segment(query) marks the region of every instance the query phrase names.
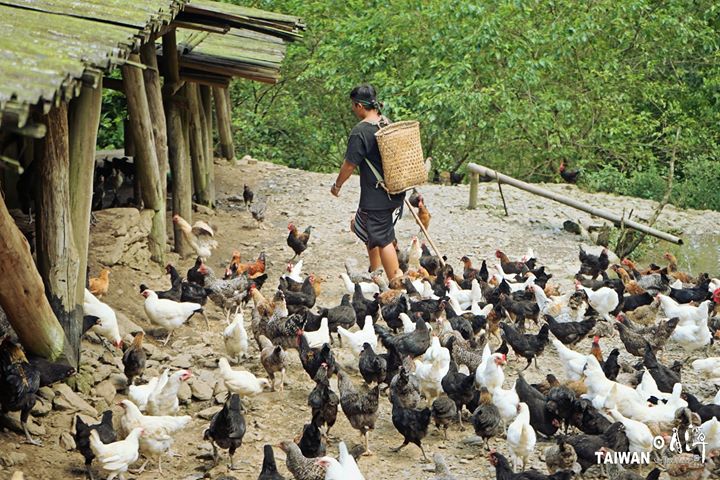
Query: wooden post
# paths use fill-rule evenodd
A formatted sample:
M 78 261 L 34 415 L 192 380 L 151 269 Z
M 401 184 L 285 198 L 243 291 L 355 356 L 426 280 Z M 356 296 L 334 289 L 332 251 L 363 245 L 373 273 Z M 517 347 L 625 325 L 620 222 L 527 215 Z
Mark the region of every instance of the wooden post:
M 223 157 L 229 161 L 234 161 L 234 148 L 231 127 L 231 116 L 230 105 L 228 101 L 227 89 L 216 87 L 212 88 L 215 106 L 216 118 L 221 150 Z
M 157 262 L 163 264 L 166 244 L 166 222 L 165 199 L 161 187 L 160 173 L 153 134 L 151 114 L 146 93 L 142 71 L 138 68 L 129 64 L 121 66 L 126 94 L 131 131 L 136 153 L 134 159 L 136 166 L 136 173 L 139 177 L 143 201 L 146 208 L 152 209 L 154 213 L 151 230 L 148 240 L 152 259 Z M 130 54 L 130 61 L 139 63 L 141 58 L 136 54 Z
M 142 61 L 148 68 L 142 71 L 145 83 L 145 88 L 152 122 L 152 126 L 161 184 L 161 191 L 164 199 L 167 197 L 167 176 L 169 167 L 167 133 L 165 112 L 163 108 L 163 104 L 162 95 L 154 37 L 151 37 L 150 41 L 141 47 L 140 52 Z
M 62 327 L 55 316 L 45 293 L 43 282 L 33 260 L 28 242 L 11 217 L 4 201 L 0 195 L 0 224 L 4 226 L 0 230 L 0 269 L 3 273 L 3 279 L 0 283 L 0 304 L 24 348 L 27 352 L 54 360 L 62 354 L 64 343 L 64 336 Z
M 209 201 L 208 206 L 213 207 L 215 203 L 215 187 L 214 164 L 213 118 L 212 111 L 212 95 L 210 86 L 199 84 L 200 100 L 200 104 L 203 110 L 202 119 L 203 119 L 204 143 L 206 152 L 205 157 L 205 172 Z
M 167 129 L 168 155 L 172 178 L 172 214 L 178 214 L 189 222 L 192 222 L 192 177 L 190 169 L 190 160 L 183 126 L 181 108 L 179 103 L 182 98 L 177 92 L 180 83 L 175 29 L 169 31 L 162 37 L 163 47 L 163 58 L 165 65 L 165 80 L 163 92 L 163 100 L 166 117 Z M 173 223 L 174 231 L 174 241 L 175 251 L 184 258 L 192 252 L 192 248 L 182 234 L 178 225 Z
M 95 89 L 86 86 L 82 87 L 80 95 L 70 103 L 68 124 L 69 128 L 70 181 L 70 213 L 72 221 L 74 242 L 77 250 L 79 262 L 76 290 L 76 301 L 79 305 L 83 304 L 85 286 L 89 238 L 89 229 L 95 160 L 95 150 L 102 103 L 102 79 Z
M 190 149 L 192 164 L 194 190 L 197 203 L 204 205 L 210 205 L 210 200 L 207 182 L 206 167 L 206 163 L 205 158 L 207 151 L 205 147 L 205 133 L 202 118 L 204 114 L 204 110 L 201 106 L 200 101 L 199 86 L 195 83 L 186 83 L 185 89 L 187 95 L 189 111 L 188 122 Z
M 470 177 L 470 185 L 469 202 L 468 209 L 472 210 L 477 208 L 478 191 L 479 175 L 475 172 L 471 172 Z
M 75 245 L 71 213 L 69 141 L 68 136 L 68 112 L 67 103 L 61 102 L 59 106 L 52 108 L 46 117 L 47 133 L 43 142 L 43 148 L 38 150 L 36 160 L 37 190 L 36 207 L 38 211 L 36 217 L 36 250 L 38 269 L 44 281 L 46 294 L 51 306 L 65 333 L 65 342 L 64 353 L 70 365 L 78 365 L 83 314 L 82 307 L 76 300 L 79 260 Z

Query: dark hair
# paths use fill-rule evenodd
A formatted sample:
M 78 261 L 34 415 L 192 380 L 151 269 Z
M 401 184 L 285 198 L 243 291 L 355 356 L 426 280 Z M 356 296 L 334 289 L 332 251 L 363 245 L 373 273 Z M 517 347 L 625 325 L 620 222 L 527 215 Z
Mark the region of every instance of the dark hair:
M 377 101 L 376 92 L 373 86 L 369 84 L 363 84 L 355 87 L 350 93 L 350 97 L 353 102 L 358 103 L 369 109 L 379 110 L 382 108 L 382 104 Z

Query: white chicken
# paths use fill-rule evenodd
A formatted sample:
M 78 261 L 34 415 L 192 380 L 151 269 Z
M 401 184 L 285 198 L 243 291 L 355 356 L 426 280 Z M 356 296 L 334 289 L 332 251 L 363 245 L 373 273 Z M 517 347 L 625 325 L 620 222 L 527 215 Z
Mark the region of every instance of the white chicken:
M 657 294 L 656 298 L 659 299 L 660 307 L 668 318 L 672 318 L 677 317 L 679 320 L 678 327 L 690 324 L 694 325 L 698 325 L 702 319 L 707 320 L 710 306 L 713 304 L 712 300 L 707 300 L 703 302 L 698 306 L 687 304 L 679 304 L 674 299 L 662 294 Z
M 577 352 L 567 347 L 562 342 L 551 336 L 551 340 L 557 351 L 567 377 L 572 381 L 580 380 L 583 376 L 583 371 L 587 362 L 587 356 Z
M 422 360 L 425 362 L 433 361 L 439 358 L 445 358 L 450 359 L 449 349 L 441 346 L 440 338 L 436 335 L 431 335 L 431 344 L 422 356 Z
M 111 472 L 106 480 L 112 480 L 117 476 L 120 480 L 124 480 L 124 473 L 128 470 L 129 466 L 137 460 L 139 456 L 139 440 L 143 432 L 143 428 L 138 427 L 131 430 L 124 440 L 115 442 L 108 444 L 103 444 L 99 437 L 98 432 L 94 429 L 90 431 L 90 447 L 96 458 L 104 470 Z
M 639 382 L 635 389 L 643 400 L 648 401 L 652 396 L 660 400 L 668 400 L 672 394 L 670 394 L 660 391 L 655 380 L 647 369 L 645 367 L 640 383 Z
M 465 290 L 461 290 L 458 284 L 452 278 L 448 278 L 445 284 L 448 291 L 448 295 L 451 299 L 455 299 L 461 308 L 469 308 L 473 302 L 482 302 L 484 298 L 478 283 L 476 279 L 473 279 L 471 285 L 472 285 L 471 289 Z
M 412 321 L 408 315 L 403 312 L 402 311 L 399 315 L 400 320 L 402 321 L 403 327 L 403 333 L 410 333 L 416 330 L 416 324 Z
M 484 386 L 491 392 L 496 388 L 503 385 L 504 379 L 504 373 L 502 367 L 506 362 L 506 355 L 501 353 L 493 353 L 478 366 L 475 375 L 475 383 L 478 388 Z
M 676 383 L 673 387 L 673 391 L 667 399 L 666 403 L 660 402 L 656 405 L 643 408 L 638 408 L 638 412 L 631 419 L 645 423 L 652 422 L 665 422 L 669 423 L 674 421 L 676 410 L 687 407 L 687 402 L 681 398 L 682 388 L 682 384 Z
M 617 422 L 621 422 L 625 427 L 625 433 L 629 442 L 629 452 L 650 452 L 653 448 L 653 441 L 654 437 L 648 426 L 641 422 L 633 420 L 624 416 L 617 409 L 610 409 L 609 413 L 613 420 Z
M 142 411 L 146 411 L 147 403 L 150 395 L 156 387 L 162 376 L 165 376 L 165 381 L 167 381 L 168 373 L 167 369 L 158 377 L 154 377 L 149 380 L 147 384 L 141 385 L 130 385 L 129 387 L 128 398 Z
M 363 295 L 373 295 L 380 292 L 380 288 L 376 283 L 372 282 L 359 282 L 358 284 L 360 287 Z M 349 276 L 345 273 L 341 273 L 340 277 L 342 280 L 346 290 L 350 295 L 354 294 L 355 284 L 351 280 Z
M 287 272 L 282 275 L 283 278 L 289 279 L 297 283 L 303 283 L 304 279 L 301 275 L 303 266 L 303 261 L 301 258 L 294 266 L 292 263 L 288 263 L 287 268 Z
M 507 424 L 516 417 L 520 400 L 516 390 L 516 381 L 510 390 L 505 390 L 500 387 L 495 388 L 492 392 L 492 397 L 493 403 L 498 409 L 503 421 Z
M 220 358 L 218 361 L 221 376 L 227 389 L 232 393 L 236 393 L 243 397 L 254 396 L 266 390 L 271 388 L 269 380 L 265 378 L 258 378 L 250 372 L 246 371 L 237 371 L 232 369 L 226 358 Z
M 422 255 L 422 248 L 418 239 L 417 236 L 412 236 L 411 243 L 405 252 L 407 259 L 408 269 L 419 270 L 421 266 L 420 263 L 420 259 Z
M 116 315 L 113 309 L 106 304 L 96 298 L 89 290 L 85 289 L 83 307 L 84 315 L 93 316 L 99 318 L 91 329 L 95 333 L 104 341 L 108 341 L 117 348 L 122 348 L 122 338 L 120 334 Z
M 178 225 L 181 230 L 183 236 L 193 248 L 198 256 L 205 260 L 211 257 L 212 251 L 218 247 L 218 243 L 214 238 L 214 230 L 205 221 L 196 221 L 192 226 L 184 219 L 177 214 L 173 216 L 173 222 Z
M 227 355 L 231 358 L 236 360 L 239 364 L 241 356 L 244 357 L 248 354 L 249 349 L 247 332 L 244 325 L 244 316 L 241 310 L 234 315 L 233 321 L 224 329 L 223 334 L 224 343 Z
M 432 405 L 434 400 L 444 392 L 441 383 L 449 369 L 450 359 L 449 351 L 443 347 L 447 355 L 440 352 L 428 360 L 414 359 L 415 367 L 414 375 L 418 381 L 420 393 L 426 398 L 428 405 Z
M 140 450 L 146 458 L 145 463 L 141 466 L 140 471 L 144 470 L 151 457 L 157 457 L 158 463 L 158 472 L 162 475 L 161 462 L 162 455 L 170 451 L 173 441 L 173 435 L 190 423 L 191 417 L 187 415 L 183 416 L 161 416 L 143 415 L 135 404 L 128 400 L 124 400 L 120 402 L 124 410 L 124 414 L 121 419 L 122 430 L 129 431 L 140 427 L 144 430 L 139 442 Z
M 303 335 L 306 339 L 310 348 L 319 348 L 326 344 L 330 344 L 330 338 L 329 329 L 328 318 L 324 317 L 321 320 L 320 327 L 315 331 L 303 331 Z
M 713 403 L 716 405 L 720 405 L 720 388 L 713 399 Z
M 711 344 L 712 340 L 712 335 L 708 328 L 708 320 L 706 316 L 696 324 L 690 323 L 683 325 L 678 325 L 670 336 L 670 340 L 676 342 L 682 346 L 684 350 L 692 351 L 704 348 Z
M 613 317 L 609 314 L 616 309 L 619 303 L 619 298 L 617 293 L 614 289 L 607 287 L 602 287 L 597 290 L 593 290 L 582 286 L 576 279 L 576 289 L 578 290 L 582 289 L 587 295 L 589 305 L 601 316 L 612 323 Z
M 356 462 L 353 456 L 349 452 L 345 443 L 346 442 L 341 441 L 338 446 L 339 452 L 338 460 L 345 470 L 349 476 L 345 478 L 348 478 L 358 480 L 364 480 L 364 478 L 358 467 Z
M 695 372 L 708 379 L 720 379 L 720 357 L 709 357 L 707 358 L 694 360 L 692 363 L 692 367 Z
M 166 368 L 155 387 L 148 397 L 146 408 L 147 412 L 151 415 L 175 415 L 179 410 L 179 404 L 178 393 L 182 382 L 187 381 L 193 374 L 188 370 L 179 370 L 170 375 Z
M 575 321 L 582 320 L 582 316 L 584 316 L 584 310 L 578 319 L 569 317 L 572 311 L 568 303 L 572 293 L 567 293 L 563 295 L 555 297 L 548 297 L 541 287 L 533 284 L 527 287 L 535 294 L 536 302 L 542 314 L 550 315 L 554 317 L 556 321 L 560 322 Z
M 513 458 L 514 470 L 517 470 L 520 463 L 522 463 L 523 472 L 529 456 L 533 453 L 536 442 L 536 434 L 529 422 L 530 418 L 528 405 L 521 401 L 518 405 L 518 414 L 514 421 L 508 426 L 507 433 L 507 441 L 510 452 Z
M 705 437 L 705 442 L 707 442 L 706 449 L 709 451 L 713 450 L 720 449 L 720 420 L 716 417 L 714 417 L 703 423 L 699 427 Z
M 178 302 L 168 299 L 159 299 L 156 293 L 146 288 L 142 293 L 145 298 L 144 309 L 147 316 L 152 323 L 168 330 L 168 335 L 164 341 L 163 346 L 167 344 L 174 330 L 183 324 L 195 313 L 204 311 L 202 305 L 196 303 L 186 302 Z
M 365 322 L 363 328 L 356 332 L 352 332 L 339 325 L 337 331 L 343 342 L 343 344 L 347 344 L 355 355 L 359 357 L 363 349 L 364 343 L 369 343 L 374 351 L 377 351 L 377 346 L 378 340 L 374 330 L 372 317 L 368 315 L 365 318 Z
M 326 471 L 324 480 L 364 480 L 364 477 L 359 472 L 351 472 L 334 458 L 327 456 L 316 458 L 315 464 L 320 466 Z

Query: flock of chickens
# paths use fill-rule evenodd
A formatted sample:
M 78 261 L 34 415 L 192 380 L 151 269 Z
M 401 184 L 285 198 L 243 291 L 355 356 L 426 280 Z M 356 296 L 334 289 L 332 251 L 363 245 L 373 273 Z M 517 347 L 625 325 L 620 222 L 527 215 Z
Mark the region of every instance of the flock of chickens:
M 215 462 L 219 461 L 218 449 L 228 450 L 232 470 L 236 451 L 241 448 L 253 397 L 271 389 L 283 391 L 292 349 L 315 386 L 306 399 L 312 413 L 298 439 L 279 442 L 288 470 L 296 480 L 363 480 L 361 456 L 372 454 L 371 437 L 382 401 L 391 404 L 391 421 L 403 442 L 394 452 L 412 443 L 429 461 L 422 443 L 432 422 L 445 434 L 452 423 L 470 423 L 499 480 L 569 479 L 594 467 L 614 479 L 657 479 L 663 469 L 673 478 L 708 478 L 717 474 L 720 445 L 720 394 L 705 402 L 682 388 L 681 375 L 686 363 L 662 364 L 662 350 L 670 342 L 678 344 L 694 360 L 689 368 L 706 378 L 720 383 L 720 357 L 708 356 L 714 339 L 720 339 L 720 281 L 704 273 L 695 279 L 677 269 L 675 257 L 666 253 L 667 266 L 642 269 L 628 259 L 611 266 L 606 249 L 596 255 L 581 250 L 574 290 L 562 293 L 549 282 L 551 276 L 530 251 L 515 262 L 498 249 L 496 265 L 475 267 L 468 256 L 462 258 L 463 269 L 457 271 L 414 238 L 407 248 L 396 247 L 404 276 L 387 282 L 382 271 L 367 273 L 349 258 L 340 276 L 346 291 L 336 307 L 316 308 L 321 278 L 302 272 L 303 262 L 289 263 L 275 290 L 267 289 L 266 254 L 243 264 L 237 251 L 220 277 L 205 263 L 217 247 L 212 226 L 200 221 L 191 226 L 177 214 L 173 219 L 199 256 L 184 280 L 172 265 L 166 266 L 172 288 L 159 292 L 140 285 L 147 320 L 167 331 L 164 346 L 176 330 L 198 313 L 207 319 L 208 299 L 222 310 L 227 322 L 223 335 L 227 356 L 218 351 L 217 373 L 228 391 L 227 400 L 205 429 L 204 438 L 212 443 Z M 121 478 L 140 457 L 157 462 L 159 473 L 163 456 L 172 454 L 174 439 L 193 419 L 181 414 L 177 392 L 192 373 L 188 370 L 164 371 L 157 377 L 142 379 L 145 366 L 144 333 L 137 333 L 130 345 L 124 346 L 114 310 L 99 299 L 109 290 L 109 271 L 103 271 L 86 289 L 84 330 L 98 335 L 110 350 L 123 349 L 122 361 L 128 384 L 119 433 L 113 429 L 112 411 L 105 411 L 99 424 L 88 425 L 78 416 L 75 423 L 75 440 L 91 479 L 93 461 L 108 473 L 108 479 Z M 20 347 L 6 338 L 0 347 L 0 401 L 4 411 L 20 411 L 24 427 L 41 383 L 41 368 L 28 361 Z M 549 374 L 543 383 L 529 384 L 521 373 L 506 383 L 505 372 L 510 350 L 530 368 L 551 343 L 562 363 L 563 375 Z M 364 441 L 350 449 L 340 441 L 338 459 L 327 454 L 339 409 Z M 646 477 L 608 461 L 614 452 L 652 452 L 657 465 Z M 703 432 L 705 463 L 697 462 L 700 446 L 690 446 L 681 453 L 655 444 L 656 437 L 689 439 L 691 431 Z M 249 330 L 268 378 L 261 378 L 242 368 L 251 350 L 243 306 L 251 306 Z M 306 250 L 312 231 L 289 224 L 287 244 L 298 257 Z M 618 348 L 604 356 L 600 338 L 617 335 L 634 362 L 621 362 Z M 271 445 L 265 445 L 265 457 L 258 480 L 280 479 Z M 436 480 L 456 479 L 440 454 L 434 454 Z M 357 360 L 350 366 L 335 360 L 339 349 L 348 349 Z M 546 462 L 548 474 L 525 466 L 536 454 Z M 553 440 L 540 454 L 538 437 Z M 505 442 L 490 447 L 500 437 Z M 330 384 L 335 375 L 337 390 Z

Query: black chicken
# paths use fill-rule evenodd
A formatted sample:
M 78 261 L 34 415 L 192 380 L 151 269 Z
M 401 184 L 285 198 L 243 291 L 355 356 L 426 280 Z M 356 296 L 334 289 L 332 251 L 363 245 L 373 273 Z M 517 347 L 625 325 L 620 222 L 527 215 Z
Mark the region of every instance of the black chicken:
M 537 356 L 541 355 L 549 340 L 549 328 L 548 324 L 544 324 L 536 335 L 532 334 L 522 334 L 515 329 L 511 324 L 501 323 L 500 326 L 503 331 L 503 337 L 517 355 L 527 359 L 527 365 L 523 370 L 527 369 L 530 365 L 533 359 L 535 359 L 535 365 L 537 369 Z
M 390 450 L 394 452 L 398 452 L 410 443 L 413 443 L 419 447 L 423 455 L 423 459 L 427 462 L 430 462 L 424 451 L 422 444 L 422 440 L 427 434 L 428 428 L 431 418 L 431 410 L 427 407 L 423 409 L 409 408 L 403 407 L 400 402 L 394 401 L 392 408 L 392 422 L 396 429 L 404 438 L 403 444 L 398 447 Z
M 576 452 L 577 456 L 577 460 L 581 467 L 581 473 L 583 473 L 592 466 L 597 464 L 597 458 L 596 453 L 603 447 L 609 448 L 615 451 L 622 452 L 627 452 L 629 449 L 629 441 L 625 433 L 625 428 L 622 423 L 617 422 L 610 425 L 603 433 L 595 435 L 582 434 L 566 437 L 566 443 L 572 445 Z
M 252 204 L 254 196 L 254 193 L 247 184 L 244 184 L 243 189 L 243 199 L 246 209 L 248 209 L 249 210 Z
M 409 300 L 405 294 L 402 294 L 389 304 L 385 305 L 381 308 L 381 314 L 387 325 L 395 333 L 403 328 L 403 324 L 400 318 L 400 313 L 408 314 L 410 310 Z M 375 293 L 376 301 L 378 298 L 379 294 Z
M 241 446 L 246 430 L 246 425 L 244 416 L 242 412 L 243 408 L 239 394 L 231 394 L 226 400 L 222 410 L 218 412 L 212 417 L 209 428 L 205 430 L 203 437 L 206 440 L 210 440 L 213 447 L 213 455 L 215 466 L 219 461 L 219 455 L 217 450 L 217 446 L 224 449 L 228 449 L 231 462 L 229 466 L 230 470 L 235 470 L 233 456 L 237 448 Z
M 649 343 L 646 342 L 646 346 L 643 359 L 643 363 L 655 381 L 659 390 L 662 392 L 671 393 L 675 383 L 681 383 L 681 378 L 680 373 L 660 363 L 657 359 Z
M 600 435 L 609 429 L 612 423 L 595 408 L 589 400 L 585 399 L 576 399 L 572 405 L 572 409 L 571 424 L 584 433 L 590 435 Z
M 182 279 L 175 268 L 172 264 L 167 264 L 165 268 L 166 273 L 170 275 L 171 289 L 164 291 L 155 291 L 159 299 L 169 299 L 177 302 L 181 302 L 182 290 Z M 143 285 L 141 285 L 141 292 L 142 290 Z
M 683 392 L 681 395 L 682 399 L 686 400 L 691 411 L 699 415 L 703 423 L 708 421 L 714 417 L 720 418 L 720 405 L 710 404 L 703 404 L 693 395 L 687 392 Z
M 326 446 L 319 428 L 316 424 L 317 420 L 313 418 L 310 423 L 304 425 L 301 437 L 297 443 L 305 457 L 310 458 L 323 457 L 326 452 Z
M 443 390 L 455 403 L 461 429 L 463 429 L 462 422 L 462 408 L 467 405 L 472 401 L 475 394 L 474 383 L 474 375 L 467 375 L 458 371 L 457 364 L 451 360 L 448 371 L 441 381 L 441 385 Z
M 407 355 L 414 357 L 421 355 L 430 347 L 431 341 L 430 331 L 425 321 L 421 318 L 416 321 L 416 329 L 412 332 L 399 334 L 394 336 L 390 334 L 386 328 L 376 324 L 374 327 L 383 345 L 387 348 L 393 347 L 400 355 Z
M 595 326 L 597 322 L 596 319 L 592 318 L 578 322 L 558 322 L 550 315 L 544 315 L 544 319 L 548 323 L 550 330 L 556 338 L 564 344 L 572 346 L 582 341 Z
M 199 285 L 204 286 L 205 280 L 205 276 L 201 271 L 204 266 L 203 261 L 201 257 L 197 257 L 193 267 L 188 270 L 186 277 L 189 282 L 195 283 Z
M 40 386 L 40 372 L 29 363 L 22 348 L 18 345 L 11 341 L 9 337 L 5 337 L 0 347 L 0 407 L 3 413 L 21 410 L 21 422 L 27 441 L 32 444 L 39 446 L 43 443 L 32 438 L 28 430 L 27 423 L 29 415 L 37 400 L 36 394 Z
M 554 435 L 557 431 L 560 425 L 560 419 L 548 409 L 547 401 L 547 397 L 529 384 L 527 382 L 520 373 L 514 385 L 520 401 L 528 405 L 530 417 L 530 423 L 537 433 L 547 437 Z
M 284 290 L 286 303 L 288 307 L 299 306 L 304 306 L 308 308 L 313 308 L 316 300 L 316 293 L 313 285 L 315 278 L 312 274 L 306 277 L 299 292 L 295 292 L 288 290 Z M 294 313 L 296 310 L 289 309 L 290 313 Z
M 144 332 L 141 331 L 136 334 L 131 345 L 127 347 L 123 354 L 122 361 L 124 368 L 124 373 L 127 378 L 128 389 L 133 383 L 135 377 L 141 376 L 145 369 L 146 355 L 142 345 L 144 337 Z
M 496 470 L 496 480 L 571 480 L 574 476 L 574 472 L 567 470 L 559 471 L 551 475 L 546 475 L 534 469 L 529 470 L 517 473 L 514 473 L 507 459 L 501 454 L 493 450 L 489 455 L 489 460 Z
M 322 364 L 328 365 L 328 376 L 331 376 L 336 370 L 336 363 L 331 349 L 329 344 L 325 343 L 322 347 L 313 349 L 309 347 L 307 340 L 303 334 L 298 334 L 299 355 L 303 368 L 313 380 Z
M 602 369 L 607 379 L 615 381 L 620 371 L 620 366 L 618 362 L 619 355 L 620 351 L 616 348 L 614 348 L 602 364 Z
M 354 286 L 354 292 L 352 298 L 351 304 L 355 312 L 357 325 L 362 329 L 364 326 L 366 316 L 370 316 L 374 322 L 377 321 L 379 314 L 379 303 L 377 299 L 369 300 L 365 298 L 362 292 L 362 286 L 357 282 Z
M 363 345 L 363 349 L 359 357 L 359 368 L 361 375 L 366 383 L 369 385 L 374 382 L 381 383 L 385 381 L 387 376 L 387 360 L 381 356 L 377 355 L 370 344 L 366 342 Z
M 575 184 L 580 173 L 580 169 L 572 170 L 568 170 L 566 164 L 563 160 L 559 167 L 559 173 L 562 179 L 567 183 Z
M 546 409 L 555 417 L 561 419 L 565 426 L 565 434 L 567 432 L 572 420 L 572 406 L 576 398 L 574 391 L 562 385 L 558 385 L 551 388 L 547 394 Z
M 273 450 L 271 445 L 267 444 L 264 447 L 264 457 L 261 471 L 259 476 L 257 480 L 285 480 L 285 478 L 278 472 Z
M 585 275 L 589 276 L 593 279 L 597 278 L 601 273 L 606 271 L 609 265 L 608 250 L 604 247 L 599 256 L 585 252 L 581 245 L 579 252 L 579 259 L 581 263 L 579 273 Z
M 113 428 L 113 414 L 111 410 L 107 410 L 103 412 L 100 423 L 91 425 L 86 424 L 79 415 L 76 418 L 74 438 L 77 450 L 82 454 L 85 459 L 85 467 L 89 477 L 93 480 L 94 478 L 91 466 L 92 460 L 96 457 L 90 447 L 90 431 L 97 430 L 100 440 L 105 444 L 116 442 L 116 434 Z
M 315 387 L 310 393 L 308 397 L 308 405 L 311 407 L 313 420 L 318 427 L 325 425 L 327 426 L 325 434 L 328 435 L 330 430 L 336 421 L 339 403 L 339 399 L 337 395 L 330 387 L 329 380 L 328 365 L 323 363 L 318 370 L 314 379 L 316 383 Z
M 350 329 L 356 322 L 356 315 L 353 307 L 351 303 L 349 294 L 346 294 L 342 297 L 340 305 L 327 309 L 325 316 L 328 318 L 328 326 L 330 332 L 337 332 L 337 327 L 341 326 L 346 329 Z M 342 339 L 340 339 L 340 344 L 342 347 Z

